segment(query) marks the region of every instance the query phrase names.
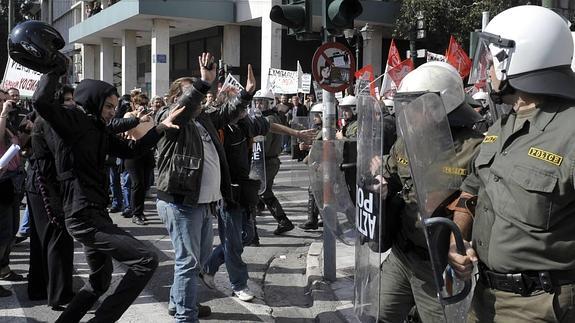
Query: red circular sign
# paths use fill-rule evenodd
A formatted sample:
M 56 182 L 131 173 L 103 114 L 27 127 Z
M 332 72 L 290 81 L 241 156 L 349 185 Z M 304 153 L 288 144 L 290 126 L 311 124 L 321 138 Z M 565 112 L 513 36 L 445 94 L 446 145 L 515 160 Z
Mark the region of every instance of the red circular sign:
M 334 42 L 330 42 L 322 45 L 317 49 L 313 57 L 312 64 L 312 75 L 321 88 L 332 93 L 343 91 L 348 88 L 354 76 L 355 70 L 355 61 L 353 53 L 346 47 L 342 44 Z

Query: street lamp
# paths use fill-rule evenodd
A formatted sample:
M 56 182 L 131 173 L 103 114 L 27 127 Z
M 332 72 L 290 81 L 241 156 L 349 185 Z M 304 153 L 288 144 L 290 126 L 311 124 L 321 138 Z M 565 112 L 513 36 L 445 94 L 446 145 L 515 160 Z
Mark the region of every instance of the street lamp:
M 353 47 L 355 51 L 356 68 L 359 69 L 361 65 L 359 60 L 360 58 L 360 47 L 362 44 L 361 37 L 362 35 L 354 28 L 350 28 L 348 29 L 344 29 L 343 32 L 344 36 L 346 39 L 349 45 Z

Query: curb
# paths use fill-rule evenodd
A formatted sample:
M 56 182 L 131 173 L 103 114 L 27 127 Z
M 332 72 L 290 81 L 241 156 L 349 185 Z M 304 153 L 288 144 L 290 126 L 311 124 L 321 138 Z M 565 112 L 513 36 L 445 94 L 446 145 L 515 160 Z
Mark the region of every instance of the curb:
M 306 262 L 306 275 L 307 287 L 314 303 L 314 308 L 316 303 L 318 304 L 330 302 L 335 305 L 330 306 L 328 311 L 323 311 L 316 314 L 316 322 L 359 322 L 354 319 L 353 310 L 353 303 L 347 300 L 343 300 L 338 296 L 337 289 L 345 288 L 349 289 L 349 280 L 345 278 L 337 278 L 335 282 L 328 282 L 323 279 L 323 243 L 319 242 L 314 242 L 309 246 Z M 353 286 L 353 281 L 350 285 Z

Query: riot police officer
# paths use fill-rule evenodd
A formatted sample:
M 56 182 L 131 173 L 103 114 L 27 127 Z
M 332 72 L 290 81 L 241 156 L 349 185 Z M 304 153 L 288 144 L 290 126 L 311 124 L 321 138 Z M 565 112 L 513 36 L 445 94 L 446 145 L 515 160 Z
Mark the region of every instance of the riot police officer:
M 479 274 L 468 322 L 575 322 L 575 311 L 573 307 L 573 291 L 575 287 L 575 237 L 572 232 L 575 225 L 575 179 L 573 166 L 575 162 L 575 129 L 572 124 L 575 117 L 575 73 L 570 69 L 573 53 L 573 40 L 567 21 L 551 10 L 537 6 L 520 6 L 506 10 L 494 17 L 481 34 L 470 82 L 478 81 L 478 76 L 486 75 L 491 97 L 495 103 L 513 104 L 513 110 L 503 115 L 489 130 L 472 165 L 472 171 L 461 187 L 461 201 L 477 197 L 475 212 L 461 208 L 454 216 L 466 239 L 472 238 L 464 257 L 450 250 L 449 259 L 453 267 L 460 276 L 468 278 L 477 262 Z
M 388 204 L 403 205 L 395 214 L 384 214 L 397 217 L 399 227 L 392 228 L 390 234 L 397 232 L 390 253 L 381 266 L 379 319 L 384 322 L 403 322 L 414 305 L 416 307 L 423 322 L 442 322 L 444 316 L 442 307 L 436 297 L 435 281 L 427 244 L 419 212 L 420 207 L 417 201 L 417 195 L 411 175 L 405 140 L 400 135 L 388 154 L 383 159 L 383 176 L 388 183 Z M 450 175 L 465 176 L 468 165 L 482 139 L 482 135 L 471 128 L 481 116 L 466 103 L 461 78 L 452 66 L 443 62 L 430 62 L 422 65 L 404 78 L 397 93 L 435 92 L 440 93 L 442 104 L 433 109 L 445 109 L 455 147 L 455 161 L 450 162 L 453 167 L 444 168 L 443 172 L 450 172 Z M 431 122 L 427 120 L 410 120 L 407 122 Z M 413 131 L 424 129 L 416 124 Z M 402 199 L 401 204 L 393 199 Z

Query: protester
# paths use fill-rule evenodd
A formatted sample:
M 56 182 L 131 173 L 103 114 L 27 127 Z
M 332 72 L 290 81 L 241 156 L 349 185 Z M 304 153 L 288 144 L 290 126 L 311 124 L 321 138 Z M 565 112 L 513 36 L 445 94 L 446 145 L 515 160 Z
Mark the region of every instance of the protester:
M 0 280 L 13 281 L 21 281 L 25 279 L 22 275 L 16 273 L 10 269 L 10 256 L 15 236 L 18 230 L 19 224 L 19 209 L 21 196 L 17 187 L 21 182 L 19 178 L 23 172 L 20 155 L 18 153 L 2 171 L 0 175 Z M 2 103 L 2 110 L 0 113 L 0 156 L 3 156 L 12 144 L 18 144 L 23 140 L 17 134 L 8 129 L 8 120 L 10 115 L 15 109 L 15 102 L 7 99 L 4 93 L 0 93 L 0 103 Z M 10 296 L 11 292 L 2 288 L 0 291 L 0 296 Z
M 180 128 L 168 132 L 158 143 L 158 162 L 157 195 L 158 199 L 157 204 L 158 213 L 167 228 L 175 250 L 174 281 L 170 290 L 169 314 L 174 314 L 175 322 L 197 322 L 198 316 L 197 291 L 197 282 L 199 275 L 211 252 L 213 240 L 212 219 L 216 214 L 217 205 L 221 203 L 232 203 L 230 175 L 224 150 L 219 140 L 216 129 L 221 128 L 237 117 L 246 107 L 231 105 L 226 105 L 223 109 L 207 114 L 201 108 L 201 102 L 216 77 L 216 67 L 213 63 L 211 54 L 204 53 L 198 58 L 200 69 L 201 79 L 191 78 L 181 78 L 173 82 L 170 88 L 171 102 L 185 102 L 184 112 L 173 122 Z M 176 109 L 173 103 L 169 110 Z
M 66 62 L 61 62 L 55 70 L 43 75 L 34 96 L 34 107 L 39 115 L 44 118 L 58 136 L 56 139 L 58 150 L 55 154 L 58 175 L 64 195 L 63 206 L 66 228 L 73 238 L 83 244 L 87 261 L 90 267 L 90 277 L 87 283 L 76 295 L 56 322 L 78 322 L 99 298 L 109 287 L 113 268 L 112 258 L 126 265 L 128 269 L 115 291 L 105 299 L 101 306 L 96 310 L 93 322 L 112 322 L 118 320 L 146 285 L 158 264 L 156 254 L 152 252 L 141 242 L 128 233 L 114 225 L 106 210 L 108 202 L 107 171 L 105 164 L 106 154 L 127 158 L 141 154 L 155 144 L 164 130 L 171 127 L 178 127 L 171 122 L 184 109 L 179 109 L 166 118 L 163 123 L 153 128 L 138 142 L 126 142 L 107 131 L 106 124 L 113 118 L 119 95 L 113 86 L 103 81 L 84 79 L 76 88 L 75 99 L 85 112 L 75 109 L 62 109 L 59 104 L 53 102 L 59 76 L 65 73 Z
M 154 149 L 150 148 L 143 154 L 131 159 L 125 159 L 124 164 L 125 168 L 128 172 L 130 177 L 130 198 L 131 214 L 132 222 L 138 225 L 146 225 L 146 219 L 144 213 L 144 205 L 146 192 L 149 188 L 150 181 L 150 177 L 153 172 L 155 164 Z M 133 99 L 135 109 L 127 113 L 123 118 L 137 118 L 146 121 L 141 123 L 136 127 L 129 130 L 126 134 L 126 138 L 133 140 L 138 140 L 144 136 L 154 125 L 152 121 L 151 114 L 147 109 L 149 103 L 146 94 L 136 94 Z
M 247 112 L 243 111 L 238 117 L 219 130 L 220 137 L 227 159 L 235 162 L 228 164 L 231 177 L 233 203 L 226 203 L 219 209 L 218 228 L 221 243 L 212 252 L 205 266 L 205 273 L 201 276 L 207 286 L 214 288 L 214 276 L 221 265 L 225 263 L 234 295 L 243 301 L 251 301 L 254 297 L 247 286 L 248 276 L 247 264 L 242 260 L 243 247 L 242 234 L 243 223 L 247 217 L 251 205 L 257 204 L 257 192 L 259 188 L 259 181 L 250 179 L 250 139 L 259 135 L 265 135 L 269 129 L 269 122 L 261 116 L 247 116 Z M 251 65 L 248 65 L 248 79 L 244 90 L 239 95 L 242 104 L 247 106 L 255 89 L 256 84 Z M 226 107 L 217 106 L 218 110 Z M 251 237 L 247 236 L 249 241 L 253 236 L 253 232 Z
M 36 116 L 31 138 L 32 150 L 27 171 L 26 190 L 28 205 L 32 218 L 32 232 L 30 242 L 30 263 L 28 279 L 28 295 L 31 300 L 42 300 L 47 299 L 47 303 L 53 310 L 64 311 L 64 305 L 70 302 L 74 295 L 73 288 L 73 271 L 74 246 L 73 239 L 66 230 L 64 223 L 64 212 L 62 208 L 63 197 L 59 185 L 54 154 L 57 150 L 55 136 L 57 136 L 51 128 L 42 117 Z M 57 93 L 57 102 L 62 108 L 71 109 L 76 108 L 71 87 L 64 85 Z

